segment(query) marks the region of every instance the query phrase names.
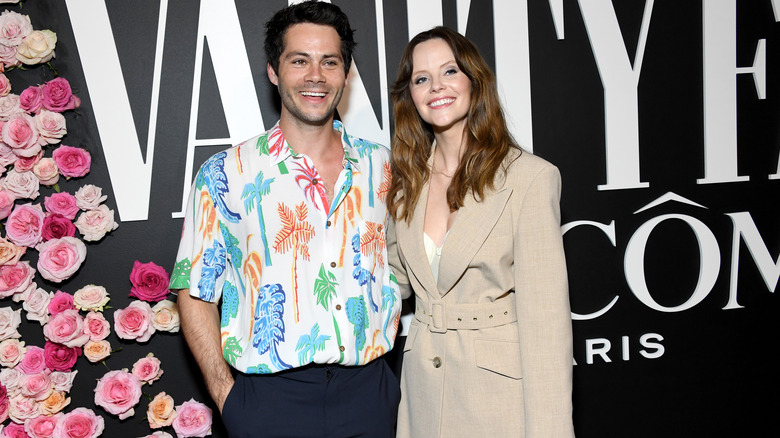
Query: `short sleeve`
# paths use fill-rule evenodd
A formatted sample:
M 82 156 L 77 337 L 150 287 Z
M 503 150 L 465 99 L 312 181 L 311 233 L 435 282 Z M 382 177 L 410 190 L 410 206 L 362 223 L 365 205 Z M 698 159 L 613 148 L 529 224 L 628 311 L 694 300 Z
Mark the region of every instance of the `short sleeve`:
M 225 279 L 227 254 L 222 234 L 219 228 L 218 214 L 207 185 L 198 182 L 203 181 L 202 174 L 206 169 L 202 167 L 192 187 L 184 221 L 182 235 L 170 284 L 171 289 L 184 289 L 189 288 L 190 295 L 210 302 L 218 302 Z

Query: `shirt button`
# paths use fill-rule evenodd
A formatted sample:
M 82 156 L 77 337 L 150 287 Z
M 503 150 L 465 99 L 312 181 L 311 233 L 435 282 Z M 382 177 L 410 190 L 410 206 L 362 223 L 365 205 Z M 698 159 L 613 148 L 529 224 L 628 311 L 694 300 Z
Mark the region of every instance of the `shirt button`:
M 342 353 L 343 352 L 345 351 L 345 347 L 344 346 L 340 346 L 339 349 Z
M 318 183 L 318 182 L 317 178 L 313 178 L 312 180 L 312 184 L 315 185 L 319 184 Z
M 333 268 L 336 268 L 337 264 L 336 262 L 331 262 L 330 266 Z
M 326 222 L 326 226 L 329 227 L 331 226 L 331 221 L 329 220 Z
M 438 357 L 434 357 L 433 360 L 433 364 L 434 368 L 438 368 L 441 367 L 441 359 Z
M 339 304 L 338 303 L 335 307 L 336 310 L 341 310 L 341 305 Z

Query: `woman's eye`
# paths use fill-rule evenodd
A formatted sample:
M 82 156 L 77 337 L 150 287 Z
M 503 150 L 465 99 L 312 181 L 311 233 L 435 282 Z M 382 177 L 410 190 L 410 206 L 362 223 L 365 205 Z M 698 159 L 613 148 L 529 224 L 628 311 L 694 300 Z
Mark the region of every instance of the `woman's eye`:
M 445 73 L 447 75 L 457 74 L 458 72 L 459 71 L 455 68 L 450 68 L 446 70 Z
M 427 78 L 425 77 L 419 77 L 412 82 L 416 85 L 417 85 L 421 84 L 427 81 Z

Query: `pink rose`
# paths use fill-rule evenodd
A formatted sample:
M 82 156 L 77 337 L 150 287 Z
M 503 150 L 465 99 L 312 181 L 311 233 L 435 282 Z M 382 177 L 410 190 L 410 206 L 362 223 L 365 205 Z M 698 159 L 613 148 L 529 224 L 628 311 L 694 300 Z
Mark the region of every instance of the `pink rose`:
M 0 370 L 0 388 L 5 388 L 7 391 L 7 396 L 3 398 L 0 396 L 0 401 L 7 400 L 7 398 L 15 395 L 19 393 L 19 383 L 25 374 L 24 372 L 20 370 L 18 366 L 16 368 L 10 369 L 4 368 Z
M 74 293 L 74 303 L 79 310 L 85 310 L 102 311 L 104 306 L 107 304 L 110 299 L 107 291 L 104 286 L 92 285 L 91 284 L 83 287 Z
M 21 257 L 26 251 L 26 247 L 21 247 L 14 244 L 10 242 L 4 238 L 0 237 L 0 265 L 12 265 L 18 263 Z
M 29 16 L 20 14 L 13 11 L 5 10 L 0 15 L 0 44 L 10 47 L 16 47 L 20 45 L 23 39 L 33 31 Z
M 86 246 L 82 241 L 74 237 L 64 237 L 57 239 L 53 239 L 39 244 L 36 248 L 39 252 L 39 258 L 37 266 L 39 272 L 44 279 L 58 283 L 72 276 L 80 267 L 86 256 Z
M 55 161 L 51 158 L 43 158 L 33 166 L 33 173 L 39 180 L 41 185 L 48 186 L 53 186 L 59 182 L 59 171 Z
M 149 353 L 146 357 L 142 358 L 135 362 L 132 369 L 132 373 L 144 383 L 152 384 L 152 383 L 160 378 L 163 373 L 160 360 L 153 355 L 153 353 Z
M 110 324 L 105 318 L 102 313 L 91 311 L 85 317 L 84 331 L 89 337 L 91 341 L 96 342 L 105 339 L 110 333 Z
M 21 109 L 29 113 L 38 113 L 43 107 L 43 92 L 41 86 L 30 86 L 23 91 L 19 96 L 19 103 Z
M 51 378 L 54 383 L 54 389 L 57 391 L 70 392 L 76 375 L 79 372 L 74 370 L 69 372 L 55 371 L 51 372 Z
M 0 61 L 5 68 L 13 67 L 21 65 L 21 61 L 18 60 L 16 56 L 17 50 L 17 46 L 7 46 L 0 43 Z
M 26 350 L 24 342 L 17 339 L 7 339 L 0 342 L 0 366 L 8 368 L 12 368 L 18 364 L 21 361 L 25 354 Z
M 29 420 L 25 422 L 24 429 L 29 437 L 30 438 L 52 438 L 57 423 L 63 414 L 56 414 L 54 415 L 43 415 Z
M 111 414 L 118 415 L 120 420 L 130 417 L 134 414 L 134 407 L 140 400 L 142 382 L 135 376 L 125 370 L 109 371 L 99 380 L 95 390 L 95 404 L 102 407 Z
M 154 315 L 149 304 L 142 301 L 133 301 L 126 309 L 117 309 L 114 313 L 114 328 L 118 337 L 122 339 L 136 340 L 138 342 L 147 342 L 155 331 L 152 321 Z
M 70 412 L 65 414 L 57 423 L 53 436 L 55 438 L 96 438 L 101 435 L 105 427 L 103 418 L 97 415 L 90 409 L 79 407 Z
M 89 184 L 88 184 L 78 189 L 75 194 L 76 202 L 79 208 L 86 211 L 98 208 L 101 203 L 107 199 L 108 196 L 102 195 L 102 188 Z
M 114 211 L 110 209 L 105 205 L 101 205 L 95 209 L 83 212 L 76 221 L 75 225 L 86 241 L 99 241 L 109 232 L 115 230 L 118 226 L 114 219 Z
M 70 220 L 74 220 L 79 210 L 76 197 L 67 192 L 60 192 L 58 193 L 53 193 L 52 195 L 45 197 L 44 204 L 45 209 L 50 213 L 58 214 L 63 216 Z
M 23 204 L 15 207 L 9 216 L 6 222 L 6 230 L 7 238 L 16 245 L 22 246 L 33 247 L 39 243 L 42 238 L 41 233 L 45 215 L 39 205 Z
M 16 198 L 14 194 L 8 191 L 4 189 L 0 189 L 0 220 L 7 218 L 11 212 L 14 206 L 14 202 Z
M 44 154 L 42 149 L 39 153 L 29 157 L 17 157 L 17 158 L 14 164 L 14 169 L 18 172 L 23 172 L 32 171 L 35 165 L 42 159 Z
M 4 298 L 25 291 L 32 282 L 35 273 L 34 269 L 30 266 L 28 260 L 11 265 L 4 265 L 0 266 L 0 298 Z
M 76 227 L 69 219 L 59 214 L 53 213 L 55 214 L 50 214 L 45 217 L 42 230 L 42 237 L 43 241 L 46 241 L 63 237 L 75 237 Z
M 66 310 L 76 309 L 73 296 L 69 293 L 58 290 L 54 295 L 50 301 L 48 308 L 50 315 L 56 315 Z
M 130 275 L 130 280 L 133 286 L 129 295 L 144 301 L 157 302 L 167 297 L 168 293 L 169 275 L 165 269 L 153 262 L 143 263 L 136 260 Z
M 75 365 L 78 358 L 82 353 L 81 347 L 71 347 L 58 343 L 47 341 L 44 348 L 44 357 L 47 368 L 53 371 L 65 371 L 69 372 Z
M 89 336 L 84 333 L 84 320 L 77 310 L 73 309 L 69 309 L 52 316 L 43 329 L 44 336 L 50 341 L 55 343 L 59 343 L 69 347 L 78 347 L 82 346 L 89 340 Z
M 45 110 L 41 110 L 33 119 L 37 130 L 41 138 L 49 145 L 58 143 L 67 132 L 66 125 L 66 119 L 61 113 L 53 112 Z
M 210 434 L 212 422 L 212 410 L 205 405 L 192 399 L 177 407 L 177 416 L 172 425 L 176 433 L 178 438 L 193 437 L 204 437 Z
M 38 154 L 41 150 L 41 146 L 40 137 L 38 131 L 35 127 L 33 117 L 27 114 L 22 112 L 11 115 L 0 131 L 2 140 L 6 144 L 13 149 L 15 154 L 21 157 L 29 157 Z
M 13 310 L 12 307 L 4 306 L 0 308 L 0 341 L 12 338 L 16 339 L 21 337 L 18 331 L 18 328 L 21 322 L 21 309 L 17 310 Z M 151 315 L 151 307 L 149 311 Z
M 156 330 L 161 331 L 175 333 L 179 331 L 180 327 L 180 319 L 177 304 L 174 302 L 166 299 L 159 302 L 151 308 L 154 313 L 153 324 Z
M 26 374 L 33 374 L 42 372 L 46 367 L 44 353 L 44 349 L 40 347 L 30 345 L 32 346 L 27 346 L 27 350 L 24 357 L 21 362 L 17 365 L 17 369 Z
M 50 300 L 54 297 L 54 292 L 47 292 L 40 288 L 34 288 L 25 299 L 23 304 L 23 308 L 26 312 L 26 316 L 29 321 L 37 321 L 42 325 L 46 324 L 49 319 L 48 307 Z
M 60 145 L 53 153 L 53 157 L 59 169 L 61 175 L 69 178 L 74 177 L 83 177 L 90 171 L 91 161 L 91 156 L 86 150 L 79 148 L 64 145 Z
M 0 96 L 4 96 L 8 95 L 11 91 L 11 84 L 7 77 L 4 74 L 0 73 Z
M 0 401 L 0 423 L 1 423 L 5 422 L 8 418 L 9 417 L 8 413 L 10 404 L 9 399 L 6 397 L 4 400 Z
M 72 89 L 66 78 L 58 77 L 46 83 L 42 86 L 43 98 L 43 105 L 47 110 L 57 112 L 62 112 L 66 110 L 70 110 L 80 106 L 80 99 L 72 94 Z
M 19 171 L 16 169 L 12 169 L 8 173 L 3 181 L 3 189 L 5 190 L 17 199 L 36 199 L 39 195 L 40 181 L 36 175 L 31 171 Z
M 110 343 L 106 340 L 102 340 L 98 341 L 89 341 L 84 347 L 84 355 L 90 362 L 95 363 L 103 360 L 110 356 L 111 352 L 111 348 Z
M 27 374 L 22 380 L 20 385 L 21 389 L 21 394 L 37 401 L 42 401 L 49 397 L 49 396 L 53 390 L 53 384 L 47 372 L 42 372 L 35 374 Z
M 30 438 L 26 432 L 24 426 L 24 424 L 10 423 L 3 429 L 2 434 L 3 432 L 3 437 L 8 438 Z

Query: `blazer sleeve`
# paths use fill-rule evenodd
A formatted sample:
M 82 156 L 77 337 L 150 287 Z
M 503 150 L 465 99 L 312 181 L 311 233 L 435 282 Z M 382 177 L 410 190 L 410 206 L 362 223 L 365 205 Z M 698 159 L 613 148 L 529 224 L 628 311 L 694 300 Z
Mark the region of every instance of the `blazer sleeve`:
M 572 380 L 573 370 L 572 329 L 566 266 L 560 224 L 560 200 L 561 180 L 559 170 L 554 166 L 545 162 L 541 169 L 528 169 L 537 172 L 527 186 L 527 191 L 513 202 L 514 238 L 514 266 L 515 294 L 521 350 L 521 364 L 523 372 L 524 407 L 526 423 L 526 437 L 573 437 L 572 402 Z
M 393 218 L 389 218 L 386 234 L 386 239 L 389 263 L 392 275 L 394 275 L 398 284 L 402 299 L 408 299 L 411 295 L 411 289 L 407 274 L 397 242 L 396 227 L 396 223 Z

